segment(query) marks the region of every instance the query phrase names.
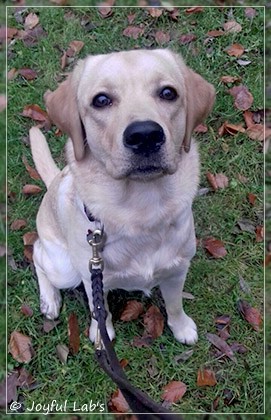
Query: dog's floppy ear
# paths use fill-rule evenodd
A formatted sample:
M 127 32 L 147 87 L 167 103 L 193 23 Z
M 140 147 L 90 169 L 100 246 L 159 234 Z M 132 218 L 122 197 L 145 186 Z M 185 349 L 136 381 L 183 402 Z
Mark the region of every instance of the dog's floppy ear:
M 83 159 L 85 146 L 84 141 L 85 133 L 79 113 L 77 99 L 77 89 L 83 65 L 83 60 L 76 67 L 72 74 L 70 74 L 66 80 L 60 84 L 54 92 L 48 91 L 44 94 L 44 98 L 46 105 L 48 115 L 52 122 L 62 131 L 68 134 L 71 139 L 72 139 L 75 157 L 78 161 Z
M 186 130 L 183 145 L 185 151 L 189 153 L 192 133 L 195 127 L 201 123 L 208 115 L 212 109 L 215 99 L 215 90 L 212 84 L 209 83 L 198 74 L 191 70 L 190 68 L 186 67 L 183 75 L 185 80 L 186 90 L 187 107 L 186 126 Z

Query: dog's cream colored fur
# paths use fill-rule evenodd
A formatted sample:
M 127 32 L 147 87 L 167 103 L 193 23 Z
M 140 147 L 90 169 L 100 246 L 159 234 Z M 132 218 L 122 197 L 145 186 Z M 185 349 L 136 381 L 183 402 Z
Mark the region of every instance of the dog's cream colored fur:
M 34 261 L 39 281 L 41 310 L 48 318 L 57 318 L 62 303 L 59 289 L 74 287 L 83 281 L 92 311 L 91 285 L 88 264 L 92 250 L 86 240 L 86 232 L 94 227 L 84 212 L 84 206 L 104 224 L 107 239 L 103 253 L 105 265 L 104 276 L 105 295 L 111 289 L 141 290 L 148 294 L 154 286 L 159 285 L 165 302 L 169 325 L 176 339 L 183 343 L 192 344 L 198 339 L 195 322 L 182 309 L 182 290 L 191 259 L 195 252 L 195 236 L 191 205 L 197 190 L 199 170 L 198 154 L 196 144 L 191 138 L 193 129 L 207 116 L 214 102 L 214 88 L 186 66 L 179 56 L 167 50 L 136 50 L 105 55 L 90 56 L 80 62 L 68 79 L 53 92 L 45 94 L 47 109 L 52 121 L 71 136 L 66 146 L 68 165 L 61 171 L 55 166 L 43 134 L 35 127 L 30 130 L 31 148 L 36 167 L 45 183 L 48 190 L 44 197 L 37 216 L 37 226 L 39 237 L 34 246 Z M 137 173 L 138 159 L 123 144 L 123 132 L 133 121 L 153 120 L 163 128 L 166 140 L 160 152 L 161 171 L 153 174 Z M 113 105 L 97 109 L 91 102 L 100 91 L 113 98 Z M 175 101 L 162 100 L 158 93 L 165 86 L 173 86 L 179 95 Z M 92 320 L 89 338 L 94 341 L 97 327 L 96 321 Z M 114 337 L 110 311 L 107 320 L 107 327 L 110 338 Z M 82 129 L 81 120 L 85 129 L 86 141 Z

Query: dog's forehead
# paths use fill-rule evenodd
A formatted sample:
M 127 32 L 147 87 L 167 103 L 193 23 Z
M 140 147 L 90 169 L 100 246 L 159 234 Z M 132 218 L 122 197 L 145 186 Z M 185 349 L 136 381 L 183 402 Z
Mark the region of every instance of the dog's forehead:
M 96 76 L 102 78 L 114 79 L 114 77 L 120 79 L 128 75 L 131 79 L 135 75 L 136 77 L 151 74 L 153 78 L 155 74 L 159 75 L 170 75 L 180 73 L 180 69 L 177 64 L 175 57 L 169 50 L 135 50 L 133 51 L 126 51 L 102 55 L 92 56 L 88 57 L 85 64 L 84 74 L 91 74 L 94 70 Z

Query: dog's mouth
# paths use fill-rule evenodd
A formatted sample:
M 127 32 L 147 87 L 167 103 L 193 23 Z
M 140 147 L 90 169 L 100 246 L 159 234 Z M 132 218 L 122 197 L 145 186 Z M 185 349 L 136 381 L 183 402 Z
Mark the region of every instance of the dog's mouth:
M 154 179 L 164 175 L 168 174 L 168 170 L 165 168 L 161 166 L 149 165 L 145 165 L 147 166 L 140 166 L 136 167 L 129 171 L 127 175 L 128 178 L 135 180 L 140 180 L 145 181 Z

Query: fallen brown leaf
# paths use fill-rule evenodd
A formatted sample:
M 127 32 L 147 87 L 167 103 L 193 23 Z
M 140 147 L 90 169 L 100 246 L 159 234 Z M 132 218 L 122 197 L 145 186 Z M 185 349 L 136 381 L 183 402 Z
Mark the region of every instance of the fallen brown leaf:
M 68 347 L 64 344 L 58 344 L 56 347 L 56 352 L 59 359 L 63 364 L 66 364 L 69 351 Z
M 256 231 L 255 229 L 256 235 L 256 242 L 263 242 L 264 238 L 264 230 L 263 226 L 258 225 L 257 227 L 256 225 Z
M 226 34 L 225 33 L 225 32 L 221 30 L 211 30 L 207 32 L 207 35 L 210 37 L 218 37 Z
M 207 179 L 209 183 L 216 192 L 219 189 L 224 189 L 229 186 L 228 185 L 229 181 L 227 176 L 221 173 L 215 174 L 208 172 L 206 175 Z
M 37 78 L 37 72 L 35 70 L 28 68 L 20 68 L 22 69 L 18 69 L 17 73 L 24 77 L 24 78 L 28 80 L 32 80 L 36 78 Z
M 33 315 L 33 311 L 31 307 L 30 306 L 26 304 L 22 304 L 21 309 L 21 313 L 27 317 L 31 317 Z
M 159 309 L 157 306 L 152 305 L 147 311 L 144 316 L 143 321 L 144 319 L 145 333 L 144 335 L 150 336 L 154 339 L 157 338 L 162 335 L 164 327 L 164 318 Z
M 204 11 L 204 8 L 200 6 L 196 6 L 188 8 L 184 11 L 188 14 L 199 13 Z
M 99 15 L 104 19 L 105 19 L 113 15 L 113 8 L 109 6 L 105 3 L 100 3 L 98 9 Z
M 132 300 L 128 301 L 122 313 L 120 318 L 122 321 L 126 321 L 126 322 L 137 319 L 143 312 L 144 308 L 143 309 L 143 304 L 140 302 L 135 300 Z
M 151 17 L 156 18 L 160 17 L 163 13 L 163 9 L 162 8 L 154 7 L 149 7 L 151 8 L 147 8 L 148 13 Z
M 234 20 L 233 20 L 226 22 L 223 26 L 223 28 L 226 33 L 237 33 L 242 31 L 242 27 L 239 23 Z
M 163 392 L 161 397 L 163 401 L 172 402 L 170 403 L 175 403 L 181 400 L 187 389 L 186 385 L 183 382 L 179 381 L 173 381 L 164 386 L 163 388 Z
M 83 41 L 82 41 L 75 40 L 70 42 L 69 47 L 77 54 L 79 53 L 84 46 L 85 45 Z
M 22 192 L 26 195 L 36 195 L 42 192 L 42 188 L 39 187 L 39 186 L 31 184 L 27 184 L 23 186 Z
M 163 45 L 169 42 L 170 40 L 170 34 L 162 31 L 160 30 L 158 30 L 155 34 L 155 40 L 159 45 Z
M 238 124 L 232 124 L 227 121 L 226 120 L 218 130 L 219 137 L 220 136 L 222 136 L 226 134 L 235 135 L 239 132 L 244 133 L 246 132 L 245 128 L 243 127 L 242 123 Z
M 116 389 L 118 390 L 114 391 L 108 404 L 109 407 L 111 412 L 118 413 L 126 413 L 130 411 L 130 410 L 129 406 L 124 397 L 120 389 Z
M 253 118 L 253 113 L 251 111 L 247 110 L 243 112 L 243 115 L 247 128 L 249 128 L 255 124 L 255 122 Z
M 263 124 L 253 124 L 255 125 L 251 125 L 248 129 L 247 127 L 246 133 L 250 139 L 260 141 L 264 141 L 266 131 Z
M 60 320 L 54 320 L 44 319 L 43 324 L 43 331 L 47 333 L 54 329 L 60 322 Z M 87 336 L 88 338 L 88 333 Z
M 33 245 L 38 238 L 38 235 L 36 231 L 31 231 L 33 232 L 28 232 L 23 235 L 23 241 L 24 245 Z
M 68 321 L 68 327 L 69 345 L 69 349 L 72 355 L 74 355 L 78 353 L 80 345 L 80 334 L 77 316 L 73 311 L 69 316 Z
M 38 25 L 39 21 L 39 17 L 34 13 L 30 13 L 25 19 L 24 26 L 24 28 L 27 32 L 27 30 L 32 29 L 36 26 Z
M 226 341 L 222 339 L 222 338 L 215 334 L 207 333 L 206 336 L 207 340 L 222 352 L 222 353 L 233 361 L 236 362 L 236 359 L 231 348 L 230 347 L 226 342 Z
M 245 13 L 245 16 L 249 19 L 253 19 L 257 14 L 256 9 L 255 9 L 251 7 L 246 7 L 245 10 L 244 15 Z
M 36 121 L 39 121 L 44 122 L 49 120 L 49 117 L 46 111 L 42 110 L 39 105 L 35 104 L 30 104 L 32 105 L 26 105 L 24 108 L 22 113 L 21 114 L 22 116 L 30 118 Z
M 132 343 L 131 343 L 133 347 L 137 347 L 140 348 L 145 347 L 149 347 L 151 346 L 153 342 L 153 338 L 150 336 L 145 335 L 141 337 L 138 336 L 133 338 Z
M 31 263 L 33 262 L 33 245 L 27 245 L 25 246 L 24 247 L 24 256 L 27 261 Z
M 240 82 L 242 80 L 240 76 L 222 76 L 220 79 L 223 83 L 228 84 L 226 83 L 231 83 Z
M 199 369 L 197 375 L 197 385 L 198 387 L 209 386 L 214 386 L 218 383 L 217 382 L 214 370 L 203 368 L 205 369 Z
M 253 206 L 255 205 L 255 200 L 256 202 L 257 197 L 256 195 L 252 193 L 248 193 L 248 199 L 249 203 Z
M 32 179 L 36 180 L 40 180 L 41 178 L 36 169 L 31 167 L 29 164 L 27 159 L 25 155 L 23 155 L 22 158 L 22 160 L 28 173 Z
M 233 96 L 234 100 L 234 104 L 237 109 L 244 111 L 250 108 L 254 100 L 252 95 L 249 91 L 245 85 L 238 85 L 240 86 L 235 86 L 230 89 L 229 88 L 229 93 Z
M 239 57 L 244 53 L 244 47 L 240 44 L 235 43 L 225 49 L 228 55 L 232 56 Z
M 199 133 L 204 133 L 208 132 L 208 128 L 206 124 L 199 124 L 194 130 L 194 132 Z
M 195 34 L 189 33 L 191 34 L 184 34 L 180 36 L 179 41 L 181 45 L 185 45 L 193 41 L 197 38 Z
M 143 35 L 144 31 L 144 27 L 138 26 L 133 26 L 129 25 L 128 27 L 124 29 L 123 34 L 124 36 L 134 38 L 132 39 L 137 39 L 141 36 Z
M 12 68 L 12 69 L 8 71 L 7 76 L 7 80 L 10 81 L 15 79 L 18 73 L 17 69 L 16 68 Z
M 33 356 L 33 351 L 31 338 L 17 331 L 13 331 L 11 334 L 8 349 L 14 359 L 20 363 L 29 363 Z
M 255 308 L 250 305 L 247 301 L 240 299 L 239 299 L 237 303 L 237 307 L 239 311 L 245 320 L 251 325 L 254 330 L 258 332 L 260 329 L 262 322 L 262 317 L 258 309 Z
M 205 239 L 201 242 L 203 243 L 203 247 L 209 252 L 209 254 L 215 258 L 222 258 L 226 256 L 227 255 L 227 251 L 226 250 L 223 242 L 213 237 L 210 237 Z
M 17 219 L 13 221 L 10 227 L 11 230 L 13 231 L 20 230 L 26 227 L 27 223 L 26 220 L 22 219 Z
M 0 384 L 0 408 L 2 409 L 6 409 L 8 404 L 12 401 L 16 401 L 17 399 L 17 387 L 18 373 L 16 370 L 15 372 L 9 373 L 7 377 L 4 378 Z

